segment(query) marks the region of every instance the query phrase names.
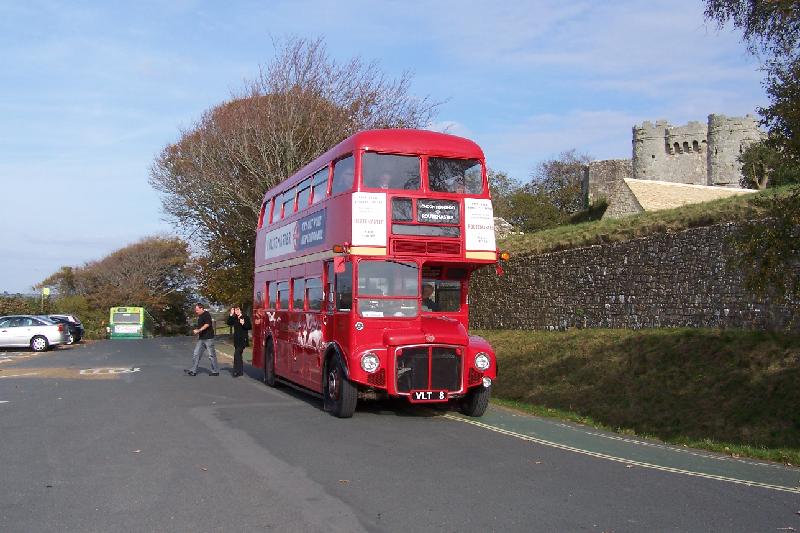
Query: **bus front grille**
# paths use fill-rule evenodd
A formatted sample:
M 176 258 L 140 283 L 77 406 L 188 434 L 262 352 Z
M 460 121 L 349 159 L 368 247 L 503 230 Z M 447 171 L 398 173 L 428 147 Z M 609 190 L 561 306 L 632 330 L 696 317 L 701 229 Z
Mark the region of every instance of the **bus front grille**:
M 414 390 L 441 390 L 455 392 L 461 390 L 461 358 L 455 348 L 435 346 L 415 346 L 398 349 L 396 353 L 395 369 L 397 392 L 402 393 L 408 393 Z

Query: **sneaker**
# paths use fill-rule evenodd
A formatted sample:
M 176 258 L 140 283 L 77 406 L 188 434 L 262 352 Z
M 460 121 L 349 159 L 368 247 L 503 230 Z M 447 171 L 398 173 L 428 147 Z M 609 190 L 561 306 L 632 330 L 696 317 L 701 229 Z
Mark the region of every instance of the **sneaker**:
M 212 372 L 211 371 L 210 376 L 219 376 L 219 372 Z
M 184 369 L 184 371 L 187 375 L 192 376 L 196 376 L 196 372 L 193 371 L 188 369 Z

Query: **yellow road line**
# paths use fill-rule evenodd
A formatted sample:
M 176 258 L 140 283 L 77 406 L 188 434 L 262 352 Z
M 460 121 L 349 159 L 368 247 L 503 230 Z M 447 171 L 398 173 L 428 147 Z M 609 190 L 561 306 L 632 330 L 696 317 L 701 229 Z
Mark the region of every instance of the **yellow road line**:
M 790 487 L 740 479 L 717 475 L 698 472 L 637 461 L 582 449 L 507 430 L 476 421 L 462 418 L 454 415 L 446 414 L 444 418 L 472 425 L 508 436 L 550 447 L 634 466 L 714 480 L 728 482 L 748 486 L 757 487 L 786 492 L 800 494 L 800 487 Z

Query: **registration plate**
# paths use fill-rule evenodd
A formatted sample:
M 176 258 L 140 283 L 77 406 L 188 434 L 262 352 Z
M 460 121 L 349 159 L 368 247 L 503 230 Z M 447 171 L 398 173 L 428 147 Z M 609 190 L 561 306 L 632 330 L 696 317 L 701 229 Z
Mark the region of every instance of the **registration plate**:
M 412 403 L 421 403 L 444 402 L 448 401 L 447 392 L 442 390 L 416 390 L 410 392 L 409 399 Z

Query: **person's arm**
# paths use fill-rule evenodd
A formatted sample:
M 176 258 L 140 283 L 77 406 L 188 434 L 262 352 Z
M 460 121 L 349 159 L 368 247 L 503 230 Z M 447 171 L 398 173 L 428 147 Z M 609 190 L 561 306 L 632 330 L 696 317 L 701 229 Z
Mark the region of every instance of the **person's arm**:
M 242 315 L 242 319 L 241 323 L 242 325 L 242 329 L 246 330 L 250 330 L 252 327 L 249 317 Z
M 208 320 L 203 319 L 203 323 L 201 325 L 196 331 L 200 333 L 207 329 L 211 327 L 211 318 L 209 314 L 208 316 Z
M 227 318 L 226 323 L 229 326 L 234 326 L 236 322 L 236 318 L 232 315 L 231 315 Z

